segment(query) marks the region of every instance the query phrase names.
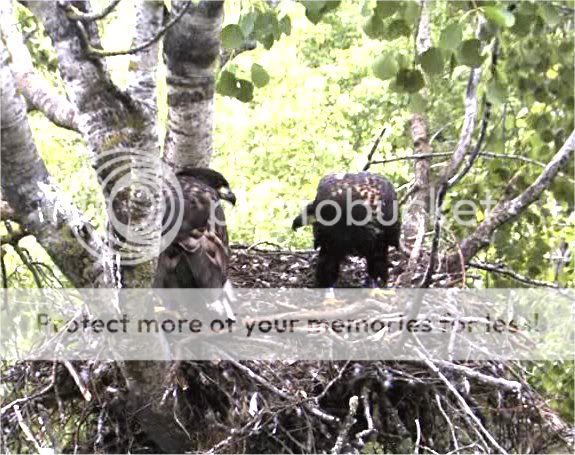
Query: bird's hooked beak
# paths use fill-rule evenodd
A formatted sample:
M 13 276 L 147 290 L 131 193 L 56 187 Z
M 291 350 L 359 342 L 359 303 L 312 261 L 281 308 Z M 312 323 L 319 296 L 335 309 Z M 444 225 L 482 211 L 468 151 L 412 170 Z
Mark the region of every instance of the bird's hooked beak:
M 229 187 L 225 186 L 219 188 L 218 193 L 221 199 L 222 199 L 231 203 L 234 207 L 236 203 L 236 197 Z

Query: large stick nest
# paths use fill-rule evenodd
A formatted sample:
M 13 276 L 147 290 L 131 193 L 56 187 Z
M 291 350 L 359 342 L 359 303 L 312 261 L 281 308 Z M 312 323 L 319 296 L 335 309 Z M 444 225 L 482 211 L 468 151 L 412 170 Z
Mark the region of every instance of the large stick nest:
M 53 447 L 59 452 L 91 453 L 96 452 L 137 453 L 178 452 L 255 453 L 384 452 L 388 453 L 543 452 L 573 452 L 573 427 L 565 424 L 527 383 L 524 366 L 516 362 L 470 362 L 463 364 L 424 360 L 416 362 L 383 361 L 339 362 L 301 361 L 294 362 L 234 361 L 206 362 L 179 362 L 165 366 L 165 376 L 157 394 L 136 402 L 130 396 L 126 364 L 91 362 L 21 362 L 14 365 L 3 364 L 2 446 L 3 452 L 36 452 L 43 447 Z M 231 277 L 237 287 L 312 287 L 315 253 L 275 251 L 236 248 L 231 267 Z M 351 259 L 343 268 L 340 287 L 360 287 L 364 279 L 364 265 Z M 164 414 L 154 421 L 142 423 L 141 410 L 148 406 Z M 401 271 L 401 256 L 392 256 L 392 281 Z M 435 285 L 440 286 L 454 277 L 437 277 Z

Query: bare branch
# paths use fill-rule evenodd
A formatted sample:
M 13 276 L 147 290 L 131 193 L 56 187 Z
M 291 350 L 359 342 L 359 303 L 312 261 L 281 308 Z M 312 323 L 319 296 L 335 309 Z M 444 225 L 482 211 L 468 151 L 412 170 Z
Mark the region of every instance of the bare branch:
M 382 137 L 386 130 L 386 127 L 383 127 L 383 128 L 373 145 L 369 153 L 367 158 L 367 162 L 363 169 L 363 171 L 365 171 L 369 170 L 370 166 L 375 163 L 371 161 L 374 154 L 378 147 Z
M 526 208 L 540 197 L 544 190 L 549 187 L 558 173 L 567 163 L 572 158 L 575 147 L 575 130 L 571 132 L 566 142 L 556 154 L 533 184 L 528 187 L 525 191 L 515 198 L 497 205 L 484 221 L 480 224 L 474 233 L 461 242 L 461 249 L 464 259 L 467 261 L 475 256 L 479 250 L 490 244 L 492 234 L 502 225 L 517 217 Z M 451 257 L 448 264 L 457 265 L 458 261 Z
M 555 288 L 559 288 L 558 284 L 532 279 L 524 276 L 507 267 L 505 264 L 492 264 L 479 261 L 470 261 L 467 265 L 474 268 L 506 276 L 516 281 L 532 286 Z
M 32 59 L 23 37 L 16 25 L 16 19 L 12 6 L 12 0 L 6 0 L 0 3 L 0 27 L 2 31 L 2 37 L 11 56 L 11 67 L 19 90 L 32 107 L 42 112 L 50 121 L 59 126 L 76 131 L 79 130 L 77 113 L 75 107 L 63 96 L 57 93 L 56 89 L 35 71 Z
M 465 104 L 464 120 L 461 131 L 459 141 L 454 152 L 452 154 L 452 158 L 449 166 L 443 175 L 444 180 L 450 180 L 455 174 L 459 168 L 468 150 L 476 123 L 478 107 L 477 90 L 481 76 L 481 67 L 476 68 L 472 68 L 469 77 L 466 91 Z
M 110 14 L 114 10 L 121 0 L 112 0 L 101 12 L 89 13 L 85 13 L 79 10 L 70 3 L 66 3 L 65 7 L 67 10 L 68 17 L 72 20 L 77 20 L 86 21 L 86 22 L 99 20 L 104 18 Z
M 96 48 L 90 45 L 87 50 L 88 55 L 92 57 L 109 57 L 134 54 L 144 50 L 156 43 L 176 24 L 177 24 L 184 15 L 192 3 L 191 0 L 185 3 L 185 5 L 180 12 L 156 33 L 152 38 L 137 46 L 125 50 L 115 51 L 106 51 L 102 49 Z
M 106 278 L 103 267 L 99 260 L 82 248 L 76 238 L 77 234 L 95 251 L 102 250 L 101 240 L 92 227 L 51 181 L 47 170 L 35 147 L 27 120 L 24 99 L 17 95 L 14 79 L 7 63 L 9 58 L 7 50 L 0 43 L 2 86 L 1 113 L 0 117 L 1 125 L 2 193 L 6 200 L 15 211 L 24 229 L 35 237 L 46 250 L 60 269 L 78 287 L 92 287 L 102 278 Z

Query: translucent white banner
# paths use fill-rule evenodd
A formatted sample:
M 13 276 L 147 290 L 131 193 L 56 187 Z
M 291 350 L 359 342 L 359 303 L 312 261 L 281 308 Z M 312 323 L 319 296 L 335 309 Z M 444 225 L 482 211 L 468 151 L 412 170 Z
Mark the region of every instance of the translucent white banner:
M 8 289 L 1 292 L 0 346 L 2 360 L 208 360 L 225 359 L 248 360 L 415 360 L 425 356 L 447 360 L 547 360 L 574 359 L 574 290 L 524 289 L 469 290 L 465 289 L 392 289 L 382 290 L 354 289 L 337 289 L 332 297 L 320 289 L 233 289 L 233 296 L 219 289 L 96 289 L 73 290 L 50 289 L 28 290 Z

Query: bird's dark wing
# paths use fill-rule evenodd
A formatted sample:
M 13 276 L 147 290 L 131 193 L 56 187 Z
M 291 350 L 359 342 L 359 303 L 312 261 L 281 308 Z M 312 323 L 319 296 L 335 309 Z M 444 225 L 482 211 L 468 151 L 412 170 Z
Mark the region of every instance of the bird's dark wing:
M 333 204 L 324 204 L 329 201 L 340 207 L 340 221 L 332 226 L 324 225 L 320 222 L 314 223 L 314 235 L 316 247 L 328 243 L 346 251 L 355 249 L 354 245 L 364 243 L 365 247 L 360 249 L 369 249 L 368 238 L 379 239 L 392 246 L 399 247 L 400 224 L 396 193 L 392 184 L 381 175 L 364 172 L 355 174 L 351 173 L 330 174 L 321 179 L 313 205 L 316 213 L 323 220 L 332 221 L 338 214 Z M 354 221 L 370 220 L 364 227 L 350 224 L 349 214 Z M 379 212 L 380 216 L 374 216 Z
M 223 286 L 226 280 L 229 260 L 229 252 L 227 231 L 224 212 L 217 193 L 215 190 L 190 176 L 178 176 L 183 192 L 183 205 L 176 204 L 175 210 L 183 210 L 183 220 L 175 239 L 160 256 L 154 286 L 159 287 L 182 288 L 219 288 Z

